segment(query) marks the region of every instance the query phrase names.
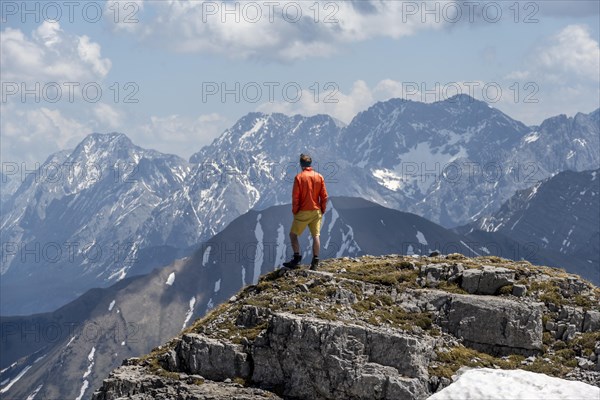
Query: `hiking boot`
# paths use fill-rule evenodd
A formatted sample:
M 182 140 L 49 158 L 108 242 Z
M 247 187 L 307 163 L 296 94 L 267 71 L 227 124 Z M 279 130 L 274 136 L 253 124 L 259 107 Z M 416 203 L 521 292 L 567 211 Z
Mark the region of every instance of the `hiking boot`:
M 313 257 L 310 268 L 310 270 L 317 270 L 317 269 L 319 265 L 319 258 L 317 257 Z
M 283 263 L 283 266 L 287 268 L 294 269 L 298 268 L 299 266 L 299 264 L 302 258 L 302 256 L 298 254 L 294 254 L 293 259 L 288 262 Z

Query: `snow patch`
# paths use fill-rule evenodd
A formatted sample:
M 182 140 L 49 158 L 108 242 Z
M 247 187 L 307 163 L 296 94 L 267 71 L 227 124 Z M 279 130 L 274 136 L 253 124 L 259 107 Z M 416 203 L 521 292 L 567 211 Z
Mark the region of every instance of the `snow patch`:
M 111 280 L 115 278 L 116 276 L 116 281 L 120 281 L 120 280 L 124 279 L 127 273 L 127 267 L 123 267 L 112 274 L 108 277 L 108 280 Z
M 79 396 L 75 399 L 78 400 L 82 400 L 83 397 L 89 385 L 88 381 L 86 380 L 84 380 L 81 388 L 80 391 Z
M 33 400 L 35 397 L 39 392 L 43 386 L 43 385 L 44 384 L 40 385 L 25 399 L 28 400 Z
M 518 400 L 541 399 L 564 400 L 600 399 L 600 388 L 581 382 L 560 379 L 543 374 L 520 370 L 500 370 L 483 368 L 477 369 L 459 370 L 458 379 L 447 387 L 429 397 L 428 400 L 448 400 L 452 399 L 471 400 Z
M 285 241 L 284 228 L 283 224 L 279 224 L 277 231 L 277 243 L 276 252 L 275 263 L 274 267 L 276 268 L 282 265 L 285 260 L 285 254 L 286 248 Z
M 260 221 L 262 216 L 260 213 L 257 217 L 257 221 L 256 226 L 254 231 L 256 240 L 257 241 L 254 261 L 254 265 L 253 284 L 257 284 L 261 273 L 261 266 L 262 268 L 264 254 L 263 253 L 263 243 L 264 233 Z
M 353 254 L 353 251 L 360 251 L 360 248 L 354 239 L 353 228 L 347 225 L 348 231 L 345 235 L 342 230 L 342 242 L 340 248 L 337 253 L 336 258 L 342 257 L 344 254 L 351 255 Z
M 326 242 L 324 247 L 325 249 L 329 249 L 329 245 L 331 238 L 331 232 L 339 216 L 339 215 L 336 209 L 334 208 L 333 203 L 329 202 L 331 203 L 331 207 L 325 212 L 327 213 L 331 213 L 331 219 L 328 226 L 328 237 L 327 242 Z
M 214 303 L 212 298 L 210 298 L 207 304 L 206 308 L 206 312 L 207 312 L 214 308 Z
M 0 374 L 1 374 L 10 369 L 16 366 L 17 366 L 17 362 L 12 363 L 10 366 L 9 366 L 1 370 L 0 369 Z
M 109 312 L 112 311 L 113 307 L 115 306 L 116 300 L 113 300 L 109 305 L 108 310 Z
M 207 246 L 203 254 L 202 266 L 204 267 L 208 263 L 210 255 L 211 247 L 212 246 Z
M 403 181 L 401 177 L 396 174 L 395 172 L 388 169 L 379 169 L 371 171 L 373 176 L 377 181 L 381 185 L 392 191 L 397 191 L 401 189 L 403 185 Z
M 527 143 L 532 143 L 538 140 L 540 136 L 538 131 L 529 134 L 524 137 L 524 141 Z
M 4 387 L 0 389 L 0 393 L 4 393 L 8 391 L 15 383 L 19 381 L 32 366 L 30 365 L 28 366 L 27 366 L 12 380 Z
M 95 351 L 97 350 L 93 346 L 89 354 L 88 355 L 88 360 L 89 364 L 87 369 L 83 376 L 83 378 L 86 378 L 91 374 L 93 366 L 94 366 L 94 361 Z
M 192 297 L 189 302 L 189 308 L 187 313 L 183 324 L 182 329 L 186 329 L 185 328 L 189 322 L 193 314 L 194 308 L 196 301 L 195 297 Z M 207 310 L 208 312 L 208 308 L 207 306 Z M 209 300 L 212 301 L 212 300 L 213 299 Z
M 472 249 L 472 248 L 468 246 L 465 242 L 461 240 L 460 243 L 462 244 L 472 252 L 473 252 L 474 255 L 479 256 L 480 256 L 480 254 Z
M 423 245 L 428 245 L 428 243 L 424 236 L 422 232 L 418 231 L 417 232 L 416 237 L 419 243 Z
M 175 273 L 173 272 L 171 272 L 168 277 L 167 281 L 166 282 L 165 281 L 166 285 L 172 286 L 174 282 L 175 278 Z

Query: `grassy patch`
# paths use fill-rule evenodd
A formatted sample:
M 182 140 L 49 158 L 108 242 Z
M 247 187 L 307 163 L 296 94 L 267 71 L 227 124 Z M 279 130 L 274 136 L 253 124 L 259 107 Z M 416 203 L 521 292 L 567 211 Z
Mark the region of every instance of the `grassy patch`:
M 452 348 L 447 351 L 437 351 L 437 360 L 429 368 L 430 375 L 451 378 L 462 366 L 473 367 L 483 367 L 492 368 L 495 366 L 505 369 L 516 369 L 525 358 L 519 355 L 511 355 L 506 359 L 498 358 L 460 345 Z

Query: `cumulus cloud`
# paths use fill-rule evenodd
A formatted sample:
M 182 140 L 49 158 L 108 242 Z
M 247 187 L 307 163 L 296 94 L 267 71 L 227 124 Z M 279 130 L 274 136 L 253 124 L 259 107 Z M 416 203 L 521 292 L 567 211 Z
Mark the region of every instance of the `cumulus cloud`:
M 213 53 L 240 59 L 254 58 L 288 61 L 313 57 L 326 57 L 336 53 L 346 44 L 378 38 L 398 39 L 428 30 L 451 29 L 461 25 L 486 26 L 500 22 L 522 23 L 539 21 L 540 17 L 550 15 L 554 17 L 599 15 L 599 6 L 597 0 L 582 0 L 574 7 L 571 1 L 557 1 L 535 2 L 524 0 L 501 2 L 488 0 L 473 2 L 449 0 L 395 1 L 380 0 L 334 1 L 325 0 L 315 1 L 281 0 L 277 2 L 252 1 L 176 0 L 150 2 L 143 0 L 126 3 L 129 10 L 121 10 L 120 16 L 129 15 L 139 21 L 135 23 L 127 23 L 120 18 L 118 23 L 113 23 L 113 30 L 132 34 L 145 42 L 178 52 L 191 53 Z M 106 3 L 106 16 L 115 19 L 115 9 L 122 8 L 122 2 L 111 0 Z
M 89 37 L 70 34 L 63 30 L 58 22 L 43 21 L 29 36 L 20 30 L 7 27 L 0 34 L 0 58 L 3 64 L 0 75 L 3 81 L 29 82 L 39 81 L 50 82 L 76 82 L 84 80 L 90 81 L 103 79 L 108 73 L 111 67 L 110 59 L 102 57 L 100 45 L 92 41 Z
M 338 50 L 339 44 L 366 40 L 377 37 L 399 38 L 412 35 L 421 30 L 442 28 L 447 21 L 423 17 L 422 12 L 425 3 L 438 4 L 451 4 L 450 0 L 436 1 L 408 2 L 417 6 L 416 12 L 406 6 L 407 2 L 375 0 L 371 1 L 313 2 L 287 0 L 276 2 L 252 2 L 192 1 L 171 0 L 156 2 L 135 2 L 137 9 L 147 11 L 138 23 L 118 30 L 135 34 L 143 41 L 154 44 L 179 52 L 205 52 L 219 54 L 234 58 L 250 58 L 275 59 L 287 61 L 311 57 L 330 56 Z M 106 7 L 114 7 L 110 1 Z
M 596 82 L 600 81 L 600 49 L 598 41 L 591 36 L 588 27 L 584 25 L 569 25 L 550 38 L 544 44 L 533 49 L 531 56 L 527 57 L 526 62 L 527 68 L 512 72 L 507 75 L 507 79 L 532 79 L 552 82 L 560 84 L 571 82 L 575 79 Z
M 578 25 L 569 25 L 553 37 L 553 43 L 547 47 L 539 49 L 537 53 L 537 58 L 539 61 L 539 67 L 548 73 L 553 74 L 564 75 L 573 73 L 582 78 L 598 81 L 600 78 L 600 49 L 598 41 L 591 37 L 589 30 L 586 26 Z
M 588 26 L 575 24 L 565 27 L 533 48 L 529 56 L 522 60 L 523 68 L 513 71 L 505 76 L 506 86 L 517 85 L 521 90 L 516 100 L 509 96 L 505 96 L 499 105 L 510 115 L 530 124 L 538 124 L 545 118 L 559 114 L 573 115 L 578 112 L 590 112 L 600 106 L 600 88 L 598 84 L 600 80 L 600 49 L 598 41 L 592 37 Z

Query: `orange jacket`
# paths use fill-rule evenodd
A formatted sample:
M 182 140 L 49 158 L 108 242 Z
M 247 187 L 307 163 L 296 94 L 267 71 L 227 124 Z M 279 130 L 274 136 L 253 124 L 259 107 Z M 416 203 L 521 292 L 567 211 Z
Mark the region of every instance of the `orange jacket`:
M 307 167 L 295 177 L 292 196 L 292 212 L 295 214 L 300 211 L 307 210 L 320 210 L 324 214 L 326 209 L 326 205 L 328 197 L 323 176 L 315 171 L 310 167 Z

